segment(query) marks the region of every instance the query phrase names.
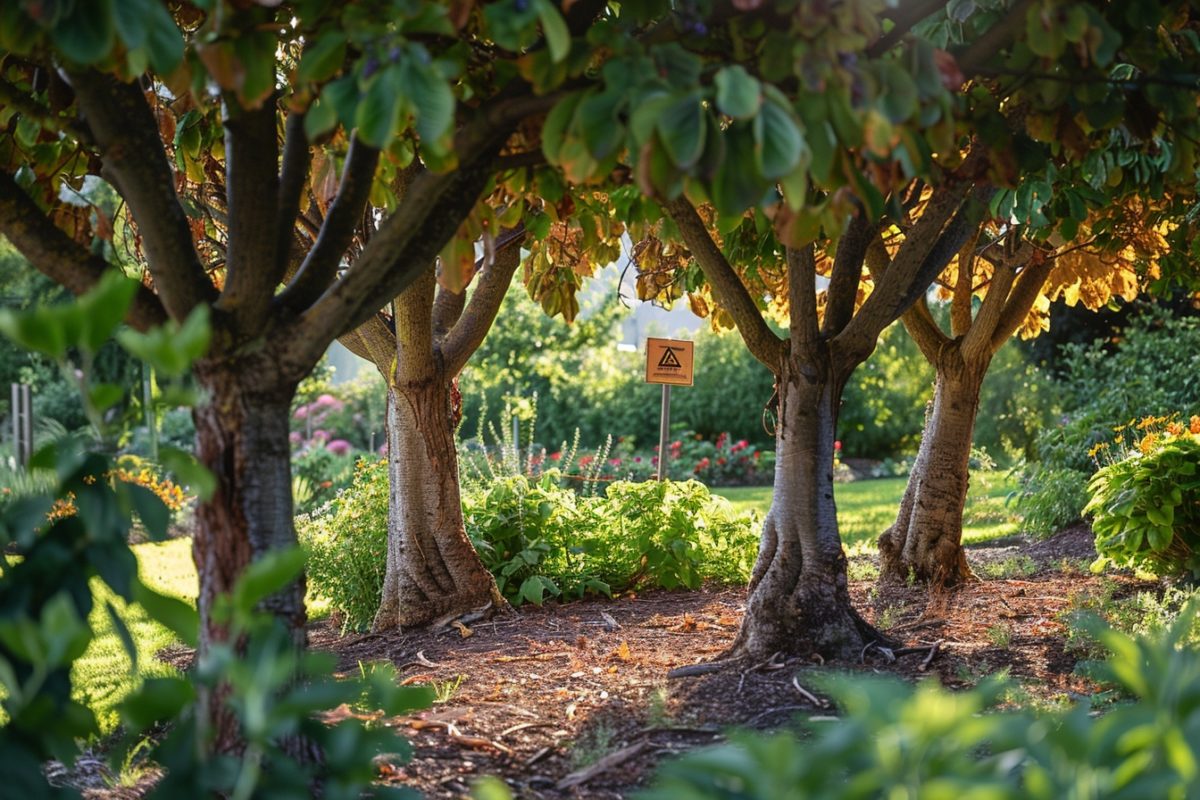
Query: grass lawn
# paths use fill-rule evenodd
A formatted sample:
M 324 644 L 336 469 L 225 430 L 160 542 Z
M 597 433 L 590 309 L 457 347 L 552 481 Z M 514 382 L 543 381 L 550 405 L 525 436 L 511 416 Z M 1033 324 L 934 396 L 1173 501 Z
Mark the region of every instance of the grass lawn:
M 155 658 L 155 652 L 177 641 L 172 633 L 149 618 L 137 607 L 131 610 L 98 579 L 92 581 L 95 603 L 89 619 L 95 635 L 84 655 L 74 664 L 72 677 L 77 699 L 94 709 L 103 732 L 112 731 L 118 723 L 116 707 L 129 694 L 136 689 L 142 679 L 172 674 L 175 670 Z M 191 538 L 157 543 L 146 543 L 132 547 L 138 559 L 141 578 L 150 587 L 193 603 L 197 593 L 197 579 L 191 556 Z M 114 628 L 106 607 L 110 601 L 128 627 L 137 649 L 136 673 L 129 669 L 129 657 Z
M 893 522 L 907 482 L 907 478 L 882 478 L 835 485 L 840 534 L 850 556 L 861 555 L 874 552 L 876 538 Z M 964 518 L 964 543 L 980 542 L 1012 535 L 1019 531 L 1019 519 L 1005 504 L 1005 499 L 1016 485 L 1003 471 L 973 473 Z M 714 489 L 714 493 L 728 498 L 737 510 L 752 510 L 764 515 L 769 507 L 772 495 L 772 487 L 731 487 Z

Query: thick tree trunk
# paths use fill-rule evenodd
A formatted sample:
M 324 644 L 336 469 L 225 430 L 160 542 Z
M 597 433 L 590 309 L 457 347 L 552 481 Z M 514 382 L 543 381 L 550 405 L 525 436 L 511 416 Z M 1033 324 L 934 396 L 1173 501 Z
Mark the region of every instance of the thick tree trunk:
M 843 384 L 828 366 L 791 363 L 779 380 L 781 398 L 776 445 L 776 465 L 773 502 L 765 521 L 758 558 L 752 577 L 745 618 L 730 655 L 764 659 L 778 652 L 839 658 L 857 657 L 870 640 L 883 640 L 853 609 L 848 592 L 846 559 L 838 531 L 833 486 L 833 466 L 836 417 Z
M 195 411 L 197 458 L 216 478 L 216 490 L 211 498 L 197 507 L 193 555 L 199 578 L 200 651 L 227 636 L 212 618 L 213 603 L 219 595 L 229 593 L 249 564 L 269 551 L 295 546 L 288 432 L 290 405 L 296 386 L 273 380 L 274 371 L 252 359 L 233 366 L 226 362 L 204 361 L 195 364 L 194 373 L 207 398 Z M 306 646 L 304 584 L 303 578 L 263 602 L 262 607 L 278 616 L 291 631 L 297 648 Z M 229 712 L 211 708 L 209 716 L 215 729 L 217 750 L 225 751 L 239 747 L 237 729 Z
M 481 562 L 464 529 L 452 414 L 450 381 L 435 375 L 428 376 L 388 388 L 388 453 L 390 484 L 387 561 L 381 601 L 373 626 L 375 630 L 422 625 L 493 603 L 497 609 L 505 604 L 492 576 Z
M 946 586 L 957 584 L 972 577 L 961 543 L 963 514 L 969 482 L 969 457 L 981 386 L 988 364 L 965 364 L 957 347 L 947 347 L 936 368 L 935 396 L 927 410 L 924 434 L 895 523 L 880 536 L 881 581 L 906 581 L 911 577 L 920 582 Z

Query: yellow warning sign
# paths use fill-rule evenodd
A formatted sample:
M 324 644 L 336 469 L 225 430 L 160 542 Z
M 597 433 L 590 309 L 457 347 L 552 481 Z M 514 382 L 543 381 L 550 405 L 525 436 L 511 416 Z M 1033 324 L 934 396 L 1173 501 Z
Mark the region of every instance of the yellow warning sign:
M 690 341 L 654 338 L 647 338 L 646 382 L 651 383 L 690 386 L 694 383 L 694 343 Z

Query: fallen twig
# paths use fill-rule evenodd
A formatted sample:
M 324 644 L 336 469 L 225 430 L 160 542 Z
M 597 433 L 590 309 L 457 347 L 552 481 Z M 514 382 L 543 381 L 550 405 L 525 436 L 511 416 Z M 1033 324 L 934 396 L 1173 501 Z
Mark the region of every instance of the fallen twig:
M 525 760 L 524 765 L 525 767 L 529 767 L 548 756 L 552 752 L 553 748 L 552 746 L 544 746 L 527 759 Z
M 568 652 L 562 652 L 558 653 L 550 653 L 532 654 L 512 656 L 502 655 L 492 659 L 493 662 L 506 663 L 525 661 L 549 661 L 557 658 L 570 657 L 572 654 Z
M 939 640 L 932 645 L 929 649 L 929 653 L 919 666 L 918 669 L 921 671 L 925 671 L 929 666 L 939 651 L 942 644 L 942 640 Z
M 829 704 L 799 684 L 797 677 L 793 675 L 792 684 L 797 691 L 814 705 L 819 708 L 827 708 Z
M 643 740 L 634 744 L 613 752 L 587 767 L 569 774 L 557 782 L 556 789 L 562 791 L 583 784 L 608 770 L 613 768 L 641 754 L 652 746 L 648 741 Z
M 514 725 L 499 733 L 497 738 L 503 738 L 513 733 L 531 728 L 556 727 L 557 724 L 545 722 L 527 722 Z
M 766 710 L 746 721 L 744 725 L 748 727 L 752 727 L 761 720 L 773 714 L 793 711 L 806 710 L 809 706 L 795 705 L 787 705 Z

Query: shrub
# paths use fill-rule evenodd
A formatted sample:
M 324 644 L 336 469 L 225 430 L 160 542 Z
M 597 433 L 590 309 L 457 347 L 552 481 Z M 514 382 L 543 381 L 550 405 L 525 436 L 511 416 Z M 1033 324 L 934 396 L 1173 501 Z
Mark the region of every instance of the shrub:
M 1098 471 L 1089 483 L 1091 499 L 1084 511 L 1093 514 L 1099 567 L 1108 562 L 1139 568 L 1158 575 L 1200 577 L 1200 416 L 1193 416 L 1188 426 L 1158 418 L 1146 418 L 1136 428 L 1144 432 L 1136 444 Z
M 611 482 L 604 496 L 586 497 L 559 486 L 559 475 L 551 469 L 534 480 L 524 475 L 504 475 L 463 492 L 465 528 L 487 568 L 493 573 L 502 592 L 512 603 L 541 603 L 548 597 L 577 598 L 589 593 L 609 594 L 634 587 L 695 588 L 707 579 L 732 584 L 747 581 L 757 547 L 757 521 L 752 513 L 736 514 L 725 499 L 712 496 L 700 482 Z M 386 464 L 363 462 L 357 467 L 352 485 L 317 515 L 298 520 L 301 539 L 310 548 L 309 587 L 340 612 L 345 628 L 362 629 L 370 624 L 377 608 L 383 581 L 387 523 L 388 486 Z
M 1070 344 L 1061 348 L 1062 375 L 1051 392 L 1060 396 L 1064 411 L 1057 425 L 1044 427 L 1035 444 L 1036 457 L 1026 462 L 1021 475 L 1022 492 L 1017 498 L 1017 507 L 1037 533 L 1052 533 L 1057 527 L 1079 519 L 1088 500 L 1087 479 L 1101 466 L 1093 456 L 1098 445 L 1111 441 L 1114 429 L 1134 417 L 1182 412 L 1185 417 L 1200 411 L 1200 320 L 1171 318 L 1161 310 L 1149 309 L 1116 337 L 1094 341 L 1091 345 Z
M 335 502 L 313 516 L 302 515 L 297 518 L 298 537 L 309 551 L 307 574 L 309 591 L 323 598 L 339 611 L 345 628 L 364 629 L 370 625 L 378 608 L 386 565 L 389 483 L 387 461 L 375 459 L 362 459 L 355 466 L 351 486 L 342 492 Z

